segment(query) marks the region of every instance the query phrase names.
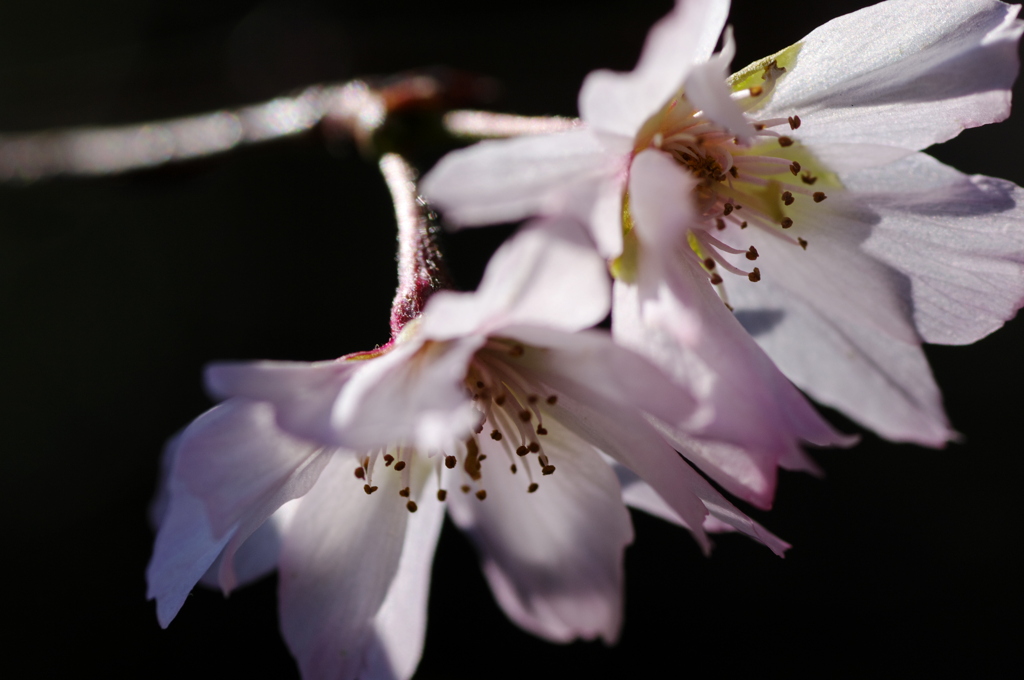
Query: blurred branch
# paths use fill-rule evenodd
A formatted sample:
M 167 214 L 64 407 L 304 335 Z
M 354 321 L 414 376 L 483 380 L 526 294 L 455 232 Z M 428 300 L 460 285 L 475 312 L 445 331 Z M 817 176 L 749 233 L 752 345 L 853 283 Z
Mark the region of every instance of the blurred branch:
M 443 110 L 488 99 L 494 87 L 490 80 L 440 68 L 430 73 L 403 74 L 372 83 L 360 79 L 337 85 L 312 85 L 294 96 L 286 96 L 234 110 L 224 110 L 185 117 L 123 126 L 87 127 L 0 136 L 0 181 L 29 181 L 64 176 L 99 176 L 133 171 L 220 154 L 241 146 L 295 136 L 322 124 L 327 135 L 352 137 L 365 152 L 372 146 L 372 136 L 392 113 L 418 109 Z

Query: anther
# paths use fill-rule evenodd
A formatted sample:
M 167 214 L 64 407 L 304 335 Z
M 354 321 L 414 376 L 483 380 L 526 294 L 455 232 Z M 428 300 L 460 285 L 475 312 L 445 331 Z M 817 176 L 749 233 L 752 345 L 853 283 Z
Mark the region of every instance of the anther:
M 365 484 L 364 486 L 364 490 L 367 495 L 371 494 L 379 488 L 376 486 L 370 486 L 369 484 Z
M 406 505 L 407 508 L 410 513 L 412 513 L 416 512 L 418 508 L 417 504 L 413 501 L 409 500 Z
M 738 172 L 737 167 L 734 166 L 730 167 L 729 172 L 734 178 L 738 177 Z
M 395 471 L 402 471 L 406 466 L 406 462 L 404 461 L 398 461 L 395 465 L 394 467 Z
M 482 501 L 486 499 L 487 495 L 487 491 L 483 489 L 479 489 L 475 494 L 478 499 Z
M 740 228 L 743 229 L 747 228 L 748 224 L 746 221 L 742 221 L 740 225 Z
M 723 216 L 728 216 L 733 210 L 733 205 L 730 203 L 726 203 L 723 207 Z
M 468 485 L 462 485 L 460 488 L 463 493 L 469 493 L 470 489 L 472 488 Z
M 791 173 L 796 176 L 800 173 L 801 167 L 798 162 L 794 161 L 789 167 Z
M 716 273 L 717 274 L 713 274 L 709 281 L 714 285 L 718 285 L 722 283 L 723 281 L 722 277 Z
M 447 495 L 447 491 L 443 489 L 439 489 L 437 492 L 437 497 L 438 501 L 444 502 L 446 499 Z
M 520 411 L 518 415 L 522 422 L 529 422 L 532 416 L 532 411 L 523 409 L 525 410 Z
M 540 447 L 539 443 L 534 441 L 529 443 L 528 448 L 529 452 L 536 453 L 540 451 Z
M 715 261 L 710 257 L 703 260 L 703 264 L 705 268 L 709 269 L 714 269 L 716 265 Z
M 760 272 L 758 267 L 754 267 L 753 271 L 748 274 L 748 279 L 752 282 L 757 282 L 761 279 Z
M 828 197 L 822 192 L 815 192 L 812 197 L 815 203 L 819 203 L 825 200 Z
M 798 238 L 797 240 L 799 245 L 801 246 L 803 250 L 807 249 L 808 242 L 804 239 L 802 238 Z
M 784 147 L 788 147 L 793 144 L 793 140 L 786 136 L 780 136 L 778 140 L 780 146 Z
M 356 478 L 359 479 L 364 479 L 365 477 L 365 472 L 363 468 L 361 467 L 357 467 L 354 473 Z
M 813 185 L 817 181 L 817 177 L 813 176 L 810 172 L 806 172 L 801 175 L 802 182 L 808 185 Z
M 481 381 L 477 381 L 476 384 L 477 388 L 482 388 L 485 386 L 483 382 Z
M 791 192 L 786 191 L 782 193 L 781 198 L 784 204 L 788 206 L 792 204 L 795 200 Z
M 755 247 L 751 245 L 746 254 L 746 258 L 752 261 L 757 259 L 759 255 Z
M 795 130 L 800 127 L 801 121 L 798 115 L 793 116 L 788 118 L 788 122 L 791 128 Z
M 537 434 L 540 435 L 546 435 L 548 434 L 548 430 L 544 427 L 540 425 L 538 425 L 536 429 Z
M 512 474 L 516 474 L 517 472 L 517 467 L 514 463 L 510 466 L 510 470 Z
M 550 395 L 546 400 L 549 405 L 554 405 L 557 403 L 557 399 L 558 399 L 557 395 Z
M 410 491 L 409 487 L 405 487 L 399 491 L 399 495 L 403 497 L 409 497 L 410 493 Z
M 385 467 L 390 466 L 394 461 L 395 460 L 393 456 L 389 454 L 385 454 L 383 457 L 385 462 Z
M 540 486 L 536 483 L 531 483 L 528 488 L 528 493 L 534 493 L 539 487 Z
M 535 404 L 538 402 L 539 398 L 537 395 L 528 395 L 527 400 L 528 404 Z
M 495 429 L 490 433 L 490 437 L 494 440 L 499 442 L 502 438 L 502 434 L 499 430 Z
M 501 394 L 503 395 L 498 395 L 494 400 L 495 405 L 499 406 L 499 407 L 503 406 L 506 400 L 505 395 Z
M 719 230 L 724 230 L 726 225 L 724 220 L 720 218 L 716 218 L 715 222 L 716 224 L 716 228 Z
M 519 446 L 516 450 L 517 455 L 521 457 L 526 455 L 530 452 L 529 451 L 526 446 Z
M 541 471 L 543 475 L 551 475 L 556 470 L 555 466 L 549 464 L 542 467 Z
M 763 87 L 755 85 L 749 88 L 750 96 L 755 97 L 760 96 L 763 92 Z
M 793 220 L 788 217 L 784 217 L 780 224 L 782 228 L 786 229 L 790 228 L 793 224 Z
M 449 469 L 454 469 L 457 463 L 457 460 L 455 456 L 447 455 L 449 456 L 445 456 L 445 462 L 444 460 L 445 466 Z

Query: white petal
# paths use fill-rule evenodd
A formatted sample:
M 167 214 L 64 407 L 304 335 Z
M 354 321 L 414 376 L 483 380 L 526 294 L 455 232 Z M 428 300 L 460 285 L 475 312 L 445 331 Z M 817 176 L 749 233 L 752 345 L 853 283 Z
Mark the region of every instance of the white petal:
M 190 493 L 182 480 L 172 473 L 166 480 L 166 505 L 160 519 L 153 555 L 146 570 L 147 586 L 147 599 L 156 599 L 158 621 L 162 627 L 168 627 L 195 585 L 214 562 L 232 536 L 233 532 L 215 536 L 206 515 L 204 503 Z M 173 464 L 176 454 L 173 441 L 163 456 Z
M 756 286 L 736 286 L 731 297 L 737 317 L 784 373 L 815 400 L 839 410 L 854 420 L 887 438 L 939 447 L 953 436 L 942 408 L 940 393 L 919 345 L 900 342 L 870 329 L 825 316 L 765 280 Z
M 331 423 L 331 413 L 338 396 L 354 371 L 364 367 L 365 362 L 337 360 L 311 363 L 302 362 L 264 361 L 248 363 L 222 363 L 209 365 L 205 372 L 206 384 L 211 393 L 220 398 L 239 397 L 272 403 L 280 428 L 298 437 L 313 441 L 341 443 Z
M 791 546 L 768 531 L 741 512 L 708 485 L 703 491 L 709 513 L 705 518 L 703 526 L 705 531 L 718 533 L 727 532 L 742 532 L 767 546 L 780 557 Z M 612 467 L 622 488 L 623 498 L 627 505 L 674 524 L 686 527 L 679 517 L 657 492 L 628 468 L 613 462 Z
M 877 144 L 835 143 L 818 142 L 804 145 L 816 160 L 833 172 L 838 173 L 848 172 L 886 165 L 894 162 L 914 153 L 914 151 L 896 146 L 889 146 Z
M 726 82 L 729 67 L 735 52 L 735 45 L 730 27 L 725 30 L 723 50 L 705 63 L 696 65 L 686 77 L 684 88 L 688 100 L 708 118 L 745 142 L 754 138 L 755 130 L 741 109 L 731 98 L 731 91 Z
M 696 183 L 696 178 L 663 152 L 649 149 L 643 151 L 636 156 L 631 166 L 629 184 L 630 211 L 638 237 L 647 247 L 656 248 L 672 247 L 693 223 L 696 216 L 696 208 L 693 204 L 692 190 Z
M 452 519 L 472 537 L 481 553 L 484 573 L 498 602 L 513 621 L 531 633 L 559 643 L 577 638 L 592 639 L 599 636 L 611 644 L 618 638 L 622 615 L 623 552 L 634 536 L 615 476 L 593 447 L 553 423 L 542 444 L 556 470 L 552 475 L 541 476 L 534 460 L 519 459 L 519 474 L 511 475 L 506 466 L 507 456 L 496 441 L 481 439 L 481 449 L 488 457 L 480 484 L 488 493 L 482 502 L 472 495 L 457 493 L 450 496 Z M 540 488 L 529 494 L 525 465 L 533 465 L 533 475 Z
M 513 329 L 508 336 L 523 342 L 528 347 L 521 357 L 506 359 L 517 371 L 526 371 L 536 380 L 565 391 L 593 393 L 626 410 L 640 410 L 677 425 L 695 427 L 705 423 L 708 415 L 700 410 L 697 401 L 687 385 L 674 383 L 655 365 L 640 355 L 615 343 L 607 333 L 602 331 L 580 332 L 571 335 L 543 329 Z
M 330 456 L 321 445 L 294 438 L 278 429 L 273 408 L 269 403 L 230 399 L 199 417 L 181 434 L 175 472 L 192 494 L 204 503 L 208 520 L 215 536 L 232 534 L 221 559 L 218 581 L 226 594 L 237 584 L 233 562 L 234 554 L 257 529 L 286 502 L 304 495 L 314 484 Z
M 201 415 L 181 435 L 175 474 L 188 486 L 190 493 L 204 501 L 215 534 L 220 535 L 252 513 L 255 509 L 282 492 L 292 495 L 287 500 L 300 496 L 311 486 L 324 463 L 315 463 L 323 450 L 320 445 L 291 437 L 277 429 L 273 407 L 269 403 L 231 399 Z M 280 507 L 285 501 L 281 501 L 274 508 Z
M 760 114 L 769 117 L 799 114 L 804 124 L 792 135 L 804 141 L 864 143 L 889 145 L 918 150 L 953 137 L 964 129 L 1002 120 L 1009 114 L 1010 88 L 1018 72 L 1017 44 L 1024 25 L 1015 19 L 1019 8 L 992 0 L 961 0 L 939 4 L 930 0 L 905 0 L 880 3 L 830 21 L 804 38 L 795 66 L 778 83 L 770 100 Z
M 283 545 L 280 568 L 279 595 L 282 632 L 290 649 L 297 658 L 304 678 L 315 680 L 343 680 L 366 676 L 370 669 L 380 672 L 389 662 L 391 651 L 399 653 L 393 660 L 394 677 L 406 679 L 415 665 L 401 650 L 393 650 L 393 634 L 405 632 L 415 636 L 407 641 L 417 651 L 422 643 L 422 609 L 425 604 L 425 568 L 428 572 L 433 553 L 424 543 L 437 535 L 438 516 L 436 512 L 409 513 L 397 492 L 400 476 L 387 470 L 373 478 L 379 490 L 368 497 L 343 461 L 336 458 L 324 471 L 318 484 L 304 497 Z M 390 622 L 398 621 L 401 629 L 382 635 L 377 628 L 381 614 Z M 402 560 L 406 536 L 415 531 L 423 535 L 411 540 L 408 560 Z M 411 496 L 426 505 L 419 495 L 427 475 L 419 475 L 420 481 Z M 410 598 L 400 603 L 389 595 L 391 589 Z M 403 621 L 403 610 L 410 618 Z
M 856 193 L 826 190 L 828 200 L 815 204 L 809 196 L 798 195 L 785 212 L 793 219 L 793 225 L 784 233 L 793 238 L 804 238 L 808 243 L 806 250 L 762 229 L 731 230 L 723 233 L 722 240 L 743 251 L 753 245 L 759 254 L 756 264 L 760 270 L 761 282 L 751 283 L 740 277 L 726 277 L 727 292 L 742 286 L 758 286 L 769 281 L 816 308 L 822 314 L 839 318 L 850 324 L 866 327 L 909 344 L 917 343 L 920 339 L 912 321 L 910 285 L 906 278 L 864 251 L 864 245 L 877 227 L 880 216 Z M 751 263 L 742 255 L 729 257 L 741 268 L 748 269 Z
M 424 493 L 417 512 L 409 518 L 397 571 L 385 598 L 373 621 L 375 636 L 367 653 L 366 678 L 392 678 L 399 680 L 410 678 L 414 673 L 422 655 L 427 623 L 427 608 L 433 560 L 446 509 L 444 504 Z
M 354 374 L 335 405 L 333 424 L 351 448 L 362 450 L 402 443 L 431 450 L 449 445 L 453 437 L 460 438 L 476 423 L 477 416 L 465 388 L 465 378 L 472 355 L 487 340 L 482 336 L 469 336 L 442 342 L 426 341 L 419 337 L 400 343 L 387 354 L 364 362 L 362 369 Z
M 729 7 L 729 0 L 711 0 L 689 1 L 679 0 L 672 12 L 658 22 L 649 32 L 643 52 L 635 69 L 630 73 L 617 73 L 603 70 L 590 73 L 584 81 L 579 97 L 580 114 L 584 121 L 598 129 L 633 137 L 647 119 L 657 111 L 677 93 L 693 65 L 706 61 L 710 57 L 727 18 Z
M 532 223 L 507 240 L 491 258 L 480 285 L 475 293 L 439 292 L 431 298 L 423 315 L 421 330 L 425 337 L 444 340 L 470 334 L 496 335 L 505 327 L 517 325 L 539 326 L 572 332 L 596 325 L 606 317 L 610 308 L 610 283 L 605 262 L 595 251 L 582 226 L 571 220 L 549 219 Z
M 966 176 L 922 153 L 889 166 L 851 174 L 844 178 L 850 190 L 856 192 L 856 200 L 877 213 L 880 219 L 863 245 L 864 250 L 909 278 L 914 323 L 924 341 L 947 344 L 972 343 L 1002 326 L 1024 303 L 1024 191 L 1010 182 L 981 176 Z
M 545 424 L 548 417 L 629 468 L 653 485 L 690 530 L 703 549 L 708 550 L 710 545 L 702 529 L 707 510 L 693 489 L 700 476 L 690 468 L 633 407 L 621 403 L 621 398 L 609 398 L 598 385 L 596 389 L 588 384 L 584 376 L 562 374 L 549 371 L 535 372 L 522 366 L 517 373 L 532 384 L 537 394 L 554 394 L 558 396 L 557 406 L 547 410 Z
M 845 443 L 845 439 L 834 432 L 760 350 L 725 307 L 695 263 L 686 257 L 670 258 L 643 249 L 638 266 L 638 280 L 633 284 L 617 281 L 614 288 L 613 329 L 617 340 L 648 357 L 680 382 L 693 386 L 695 394 L 710 406 L 713 417 L 698 433 L 700 437 L 721 444 L 697 446 L 690 433 L 670 426 L 663 431 L 676 445 L 687 448 L 686 455 L 730 492 L 763 508 L 770 505 L 774 490 L 777 466 L 813 471 L 815 465 L 800 451 L 800 440 L 824 445 Z M 701 321 L 699 332 L 692 332 L 688 320 L 696 313 Z
M 505 140 L 487 141 L 447 154 L 423 179 L 420 186 L 422 194 L 444 213 L 445 220 L 453 225 L 462 226 L 511 222 L 538 215 L 555 215 L 582 209 L 585 214 L 578 216 L 585 219 L 597 197 L 597 188 L 615 176 L 624 174 L 629 148 L 629 140 L 622 140 L 618 148 L 608 148 L 609 138 L 599 138 L 587 129 L 551 135 L 526 136 Z
M 235 588 L 244 586 L 266 576 L 277 568 L 283 536 L 302 499 L 295 499 L 283 505 L 250 535 L 231 557 Z M 223 551 L 199 581 L 208 588 L 221 588 L 220 574 L 225 556 Z

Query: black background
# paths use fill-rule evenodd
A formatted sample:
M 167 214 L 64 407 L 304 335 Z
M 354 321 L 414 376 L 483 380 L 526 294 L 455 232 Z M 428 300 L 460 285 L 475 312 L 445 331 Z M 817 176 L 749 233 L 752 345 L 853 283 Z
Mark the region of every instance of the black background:
M 198 588 L 167 631 L 159 629 L 142 577 L 153 539 L 145 517 L 163 441 L 210 405 L 201 385 L 200 370 L 210 360 L 261 358 L 315 360 L 370 348 L 387 340 L 388 307 L 394 284 L 394 234 L 389 199 L 374 167 L 345 145 L 330 150 L 316 134 L 178 167 L 115 178 L 0 186 L 0 394 L 5 666 L 28 662 L 33 676 L 74 677 L 92 671 L 107 677 L 294 677 L 298 673 L 277 631 L 273 578 L 230 597 Z M 466 539 L 446 526 L 435 565 L 426 650 L 417 678 L 691 676 L 894 677 L 906 674 L 996 677 L 1021 668 L 1021 421 L 1024 414 L 1024 320 L 1019 319 L 992 337 L 966 348 L 927 347 L 953 423 L 966 439 L 939 452 L 884 442 L 869 434 L 852 450 L 815 453 L 827 477 L 783 474 L 774 511 L 756 516 L 795 546 L 783 561 L 747 539 L 726 535 L 707 560 L 684 531 L 635 515 L 636 543 L 627 553 L 626 624 L 617 648 L 595 643 L 550 646 L 517 630 L 493 604 Z M 43 1 L 0 4 L 0 131 L 133 122 L 258 101 L 309 83 L 444 64 L 496 77 L 504 86 L 496 108 L 520 113 L 574 115 L 579 82 L 593 67 L 632 69 L 649 25 L 671 6 L 666 0 L 637 3 L 590 2 L 559 6 L 533 0 L 470 7 L 449 3 L 243 2 L 103 0 Z M 792 43 L 821 22 L 867 3 L 737 2 L 732 15 L 738 46 L 737 67 Z M 1024 182 L 1020 114 L 1001 125 L 966 132 L 933 153 L 958 168 Z M 450 237 L 452 265 L 464 285 L 472 286 L 502 231 L 483 230 Z

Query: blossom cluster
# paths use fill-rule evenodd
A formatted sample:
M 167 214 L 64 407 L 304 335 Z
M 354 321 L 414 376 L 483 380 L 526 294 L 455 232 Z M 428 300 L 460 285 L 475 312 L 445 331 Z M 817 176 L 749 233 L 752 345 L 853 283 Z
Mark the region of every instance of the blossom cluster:
M 452 123 L 503 137 L 449 153 L 419 183 L 401 157 L 386 153 L 380 167 L 393 189 L 399 225 L 399 288 L 392 311 L 392 339 L 382 347 L 319 363 L 273 362 L 213 365 L 206 385 L 223 402 L 195 420 L 168 448 L 157 539 L 147 576 L 161 625 L 169 625 L 198 581 L 229 592 L 278 568 L 281 627 L 306 678 L 408 678 L 422 655 L 431 564 L 445 512 L 477 545 L 485 577 L 504 612 L 521 627 L 548 640 L 617 639 L 622 625 L 623 553 L 633 537 L 627 504 L 687 528 L 706 552 L 711 532 L 739 531 L 781 555 L 789 546 L 746 515 L 716 488 L 758 508 L 771 508 L 779 469 L 816 471 L 804 447 L 855 444 L 823 419 L 804 394 L 889 439 L 937 447 L 954 438 L 921 343 L 967 344 L 995 331 L 1024 304 L 1024 193 L 1011 182 L 959 173 L 921 150 L 1008 115 L 1022 23 L 1016 7 L 992 0 L 964 0 L 939 8 L 923 0 L 890 0 L 829 22 L 786 49 L 730 74 L 734 50 L 726 0 L 677 0 L 674 10 L 654 26 L 633 72 L 594 71 L 579 92 L 579 121 L 557 119 L 510 125 L 505 117 L 477 112 Z M 475 292 L 450 291 L 425 214 L 428 203 L 454 228 L 526 221 L 494 254 Z

